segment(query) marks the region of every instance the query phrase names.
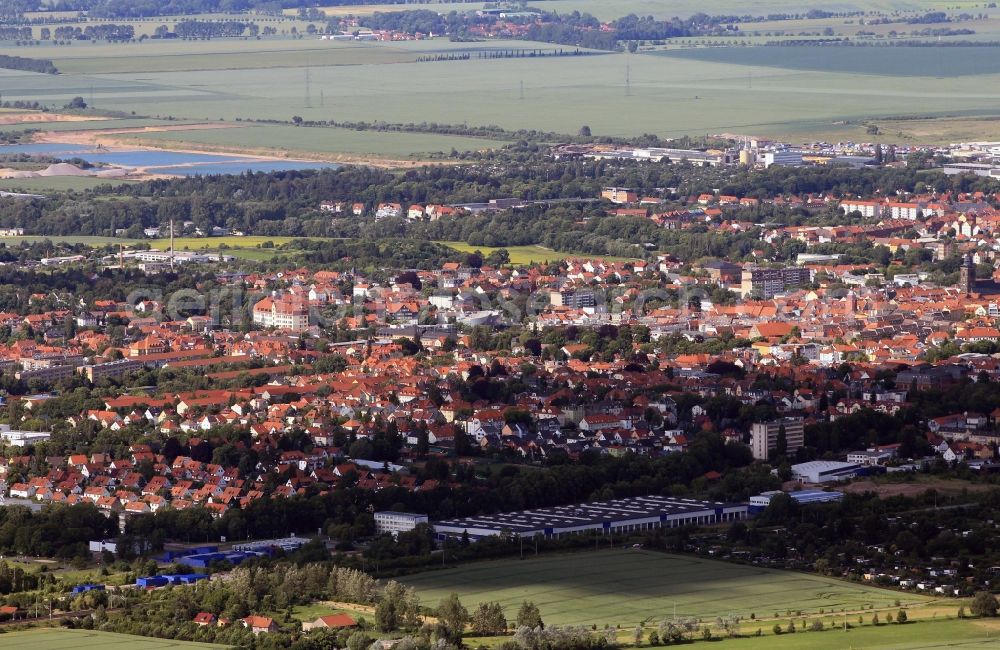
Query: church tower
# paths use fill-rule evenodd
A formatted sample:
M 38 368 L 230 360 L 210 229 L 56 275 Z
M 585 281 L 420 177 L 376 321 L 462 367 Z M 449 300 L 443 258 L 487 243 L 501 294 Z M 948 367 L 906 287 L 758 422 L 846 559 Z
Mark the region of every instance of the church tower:
M 960 270 L 959 287 L 962 292 L 967 296 L 971 294 L 976 282 L 976 276 L 975 267 L 972 261 L 971 255 L 966 254 L 963 260 Z

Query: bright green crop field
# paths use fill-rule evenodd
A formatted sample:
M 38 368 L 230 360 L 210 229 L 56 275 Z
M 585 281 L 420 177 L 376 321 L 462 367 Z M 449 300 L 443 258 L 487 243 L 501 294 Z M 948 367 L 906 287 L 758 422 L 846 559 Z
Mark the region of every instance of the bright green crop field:
M 422 601 L 432 606 L 454 591 L 469 609 L 484 601 L 496 601 L 502 604 L 509 619 L 513 619 L 521 602 L 527 599 L 538 605 L 544 621 L 550 624 L 618 625 L 629 630 L 638 623 L 672 617 L 676 606 L 677 617 L 697 617 L 709 620 L 732 614 L 760 619 L 800 611 L 805 616 L 818 616 L 820 611 L 857 610 L 870 605 L 878 608 L 893 607 L 898 598 L 903 605 L 919 606 L 931 600 L 924 597 L 865 586 L 823 577 L 631 549 L 554 555 L 474 563 L 455 568 L 422 573 L 402 578 L 403 582 L 415 588 Z
M 512 246 L 506 247 L 510 257 L 510 263 L 516 265 L 524 265 L 536 263 L 554 262 L 569 258 L 590 259 L 602 259 L 610 261 L 628 261 L 636 258 L 624 258 L 605 256 L 597 256 L 560 252 L 537 245 L 526 245 L 522 246 Z M 437 242 L 462 253 L 470 253 L 478 251 L 485 256 L 499 249 L 491 247 L 470 245 L 464 242 L 442 241 Z
M 259 261 L 271 259 L 279 255 L 288 254 L 295 255 L 295 251 L 284 251 L 277 247 L 297 239 L 306 239 L 293 237 L 245 236 L 247 237 L 213 237 L 205 238 L 181 237 L 175 238 L 174 246 L 176 251 L 190 250 L 195 251 L 216 251 L 239 258 Z M 170 239 L 161 239 L 149 240 L 150 246 L 155 249 L 162 250 L 169 250 Z M 274 246 L 261 246 L 269 242 Z
M 31 648 L 35 650 L 203 650 L 222 649 L 226 646 L 212 644 L 188 642 L 86 630 L 46 629 L 38 629 L 29 631 L 0 634 L 0 649 L 16 649 Z

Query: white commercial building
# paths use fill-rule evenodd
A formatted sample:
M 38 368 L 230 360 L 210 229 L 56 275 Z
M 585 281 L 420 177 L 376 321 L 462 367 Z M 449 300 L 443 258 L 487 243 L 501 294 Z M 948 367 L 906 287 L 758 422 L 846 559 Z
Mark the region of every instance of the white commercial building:
M 781 166 L 801 166 L 803 163 L 803 155 L 801 151 L 793 150 L 779 150 L 775 151 L 763 152 L 758 155 L 758 160 L 762 161 L 764 167 L 767 168 L 774 165 Z
M 8 444 L 15 447 L 23 447 L 41 442 L 45 442 L 49 440 L 51 433 L 47 432 L 26 431 L 12 430 L 9 425 L 0 425 L 0 437 Z
M 417 525 L 429 523 L 428 516 L 423 514 L 392 511 L 381 511 L 374 514 L 376 530 L 379 534 L 389 533 L 396 537 L 401 532 L 408 532 L 414 530 Z

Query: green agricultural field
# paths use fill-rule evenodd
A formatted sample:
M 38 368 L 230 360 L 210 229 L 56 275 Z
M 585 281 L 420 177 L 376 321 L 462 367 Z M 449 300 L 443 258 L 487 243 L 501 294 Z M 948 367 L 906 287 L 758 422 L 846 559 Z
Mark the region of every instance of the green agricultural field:
M 251 148 L 271 150 L 275 153 L 292 152 L 319 154 L 332 152 L 359 155 L 370 154 L 382 157 L 419 157 L 423 153 L 482 150 L 502 147 L 509 142 L 468 137 L 419 133 L 362 131 L 336 128 L 300 127 L 280 125 L 248 125 L 240 128 L 177 130 L 144 133 L 128 136 L 128 141 L 147 146 L 168 148 L 229 149 Z
M 281 249 L 281 246 L 294 240 L 304 238 L 286 237 L 246 236 L 248 237 L 219 237 L 203 238 L 181 237 L 175 238 L 175 250 L 216 251 L 242 259 L 254 261 L 266 261 L 280 255 L 297 255 L 300 251 L 289 251 Z M 161 239 L 147 240 L 151 247 L 160 250 L 168 250 L 170 245 L 169 238 Z M 274 247 L 261 247 L 268 242 L 272 243 Z
M 846 631 L 831 629 L 821 633 L 800 631 L 794 634 L 784 634 L 780 636 L 767 635 L 760 638 L 726 639 L 717 644 L 720 650 L 844 650 L 848 649 L 865 650 L 932 650 L 949 648 L 963 650 L 983 650 L 1000 646 L 1000 627 L 993 622 L 961 620 L 940 620 L 896 625 L 864 626 Z M 713 643 L 710 647 L 718 647 Z
M 445 38 L 400 43 L 349 43 L 279 37 L 258 40 L 152 41 L 124 44 L 88 43 L 60 46 L 47 43 L 30 48 L 30 56 L 53 59 L 63 73 L 55 76 L 0 69 L 3 99 L 38 101 L 56 109 L 78 95 L 96 107 L 149 117 L 183 120 L 289 120 L 296 115 L 308 120 L 463 123 L 573 133 L 586 124 L 597 135 L 629 136 L 648 132 L 664 136 L 746 133 L 803 141 L 816 132 L 837 132 L 839 125 L 895 117 L 947 117 L 971 119 L 996 115 L 1000 101 L 1000 64 L 994 48 L 774 47 L 683 48 L 699 39 L 682 39 L 655 53 L 496 59 L 479 58 L 484 50 L 550 50 L 561 46 L 520 41 L 454 43 Z M 261 127 L 246 131 L 151 135 L 150 140 L 205 142 L 205 146 L 232 146 L 233 139 L 246 138 L 260 147 L 334 153 L 373 153 L 387 156 L 451 148 L 446 140 L 411 141 L 408 134 L 304 134 Z M 538 0 L 537 5 L 554 10 L 602 10 L 608 14 L 704 11 L 708 13 L 799 12 L 822 3 L 793 4 L 790 0 L 678 0 Z M 748 42 L 766 40 L 765 30 L 782 30 L 790 38 L 799 30 L 833 29 L 836 33 L 857 34 L 857 20 L 831 18 L 815 21 L 775 21 L 744 26 Z M 837 9 L 928 10 L 936 5 L 929 0 L 851 0 L 837 4 Z M 990 8 L 991 18 L 976 25 L 976 38 L 1000 37 L 1000 12 Z M 470 60 L 417 62 L 418 57 L 468 53 Z M 0 54 L 25 55 L 27 49 L 0 42 Z M 455 149 L 481 148 L 481 141 L 457 139 Z M 975 11 L 976 2 L 952 2 L 948 8 Z M 468 2 L 459 8 L 473 11 L 482 5 Z M 432 4 L 433 10 L 450 10 L 451 4 Z
M 569 258 L 604 259 L 610 261 L 628 261 L 636 258 L 625 258 L 568 253 L 556 251 L 537 245 L 505 247 L 510 256 L 510 263 L 516 265 L 524 265 L 536 263 L 554 262 Z M 462 253 L 471 253 L 477 250 L 485 256 L 500 248 L 470 245 L 464 242 L 441 241 L 436 243 L 442 244 Z
M 67 47 L 49 46 L 44 55 L 52 57 L 61 74 L 96 74 L 188 71 L 193 70 L 218 70 L 401 63 L 415 61 L 419 54 L 405 49 L 374 43 L 334 42 L 310 38 L 301 40 L 283 39 L 254 40 L 220 39 L 205 41 L 151 41 L 139 43 L 84 43 Z
M 36 629 L 27 631 L 0 634 L 0 649 L 15 649 L 32 648 L 36 650 L 208 650 L 225 648 L 226 646 L 212 644 L 188 642 L 94 631 L 57 629 Z
M 524 599 L 537 603 L 546 624 L 620 624 L 627 630 L 640 622 L 672 616 L 676 605 L 677 616 L 709 619 L 734 614 L 761 619 L 798 611 L 806 615 L 818 615 L 819 610 L 857 609 L 871 605 L 877 608 L 892 607 L 898 598 L 905 605 L 919 605 L 930 600 L 923 597 L 865 586 L 817 576 L 630 549 L 533 557 L 523 560 L 505 560 L 473 563 L 456 568 L 415 574 L 402 580 L 416 589 L 423 603 L 433 604 L 454 591 L 470 609 L 483 600 L 501 602 L 509 619 L 514 618 L 518 607 Z
M 207 237 L 203 238 L 189 237 L 175 237 L 174 244 L 176 250 L 217 250 L 221 247 L 232 249 L 255 249 L 266 243 L 270 242 L 275 248 L 301 238 L 291 237 L 281 237 L 253 236 L 239 237 L 231 236 L 229 237 Z M 168 250 L 170 246 L 169 238 L 149 240 L 150 247 L 161 250 Z
M 774 46 L 770 47 L 735 48 L 723 47 L 662 51 L 662 55 L 681 60 L 807 71 L 811 72 L 904 77 L 928 77 L 995 75 L 1000 73 L 1000 56 L 983 56 L 993 50 L 989 48 L 971 47 L 934 48 L 930 47 L 893 47 L 889 48 L 857 47 Z
M 994 115 L 1000 102 L 1000 73 L 937 77 L 864 74 L 858 72 L 794 70 L 777 61 L 745 66 L 735 58 L 751 48 L 731 52 L 731 60 L 718 62 L 678 56 L 638 55 L 630 57 L 631 92 L 625 92 L 626 54 L 607 54 L 598 56 L 310 67 L 308 107 L 304 68 L 270 68 L 50 76 L 0 70 L 4 98 L 41 100 L 58 107 L 76 95 L 93 96 L 94 106 L 135 112 L 139 115 L 199 120 L 270 119 L 290 120 L 294 115 L 315 120 L 464 123 L 573 133 L 586 123 L 594 133 L 625 136 L 648 132 L 667 135 L 738 132 L 795 137 L 841 122 L 881 116 Z M 962 69 L 948 49 L 932 51 Z M 874 60 L 892 49 L 865 50 Z

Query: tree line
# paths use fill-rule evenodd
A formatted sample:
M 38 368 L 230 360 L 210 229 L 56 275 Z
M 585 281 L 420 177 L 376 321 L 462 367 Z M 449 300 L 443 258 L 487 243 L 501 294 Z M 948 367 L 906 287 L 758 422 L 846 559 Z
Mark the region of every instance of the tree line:
M 0 40 L 6 40 L 29 41 L 33 40 L 33 32 L 31 27 L 21 27 L 9 25 L 0 25 Z
M 255 36 L 260 33 L 260 27 L 256 23 L 230 20 L 221 22 L 198 20 L 185 20 L 179 22 L 175 25 L 174 32 L 179 38 L 203 38 L 224 37 Z
M 101 23 L 83 26 L 67 25 L 55 27 L 52 31 L 52 35 L 58 40 L 96 40 L 119 41 L 128 41 L 133 39 L 135 34 L 134 26 L 126 24 Z
M 18 70 L 48 74 L 58 74 L 58 70 L 52 61 L 47 59 L 40 59 L 6 55 L 0 55 L 0 68 Z

